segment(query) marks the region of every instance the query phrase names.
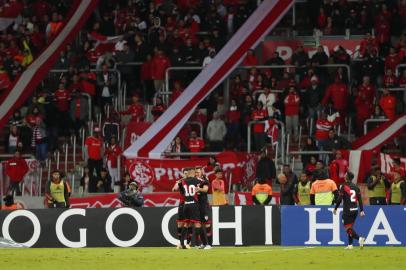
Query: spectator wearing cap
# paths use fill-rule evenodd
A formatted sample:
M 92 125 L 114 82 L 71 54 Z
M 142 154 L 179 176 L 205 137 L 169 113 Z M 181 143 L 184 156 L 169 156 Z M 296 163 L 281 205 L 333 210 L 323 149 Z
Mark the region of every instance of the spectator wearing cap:
M 96 173 L 99 177 L 103 164 L 104 145 L 103 140 L 100 135 L 100 128 L 96 127 L 95 129 L 94 127 L 94 134 L 86 138 L 85 143 L 85 149 L 87 158 L 87 165 L 89 169 L 90 173 L 91 177 L 92 176 Z
M 285 118 L 286 132 L 296 141 L 298 138 L 299 117 L 300 99 L 300 98 L 296 91 L 295 87 L 291 86 L 289 89 L 289 91 L 288 95 L 284 98 Z
M 112 99 L 116 92 L 117 83 L 117 79 L 115 74 L 112 72 L 110 72 L 107 64 L 103 64 L 102 66 L 102 70 L 97 76 L 97 83 L 98 89 L 97 93 L 98 99 L 98 106 L 99 104 L 101 110 L 104 112 L 105 106 L 108 105 L 112 105 Z
M 128 184 L 128 188 L 125 190 L 119 193 L 118 198 L 123 204 L 124 206 L 129 207 L 142 207 L 144 203 L 144 198 L 142 194 L 139 190 L 138 185 L 135 181 L 133 181 Z
M 76 91 L 72 94 L 74 95 L 71 101 L 70 102 L 70 116 L 76 136 L 80 135 L 79 134 L 79 131 L 85 124 L 89 117 L 89 113 L 88 103 L 85 97 L 82 96 L 80 92 Z
M 47 202 L 49 208 L 69 208 L 69 198 L 71 194 L 71 189 L 67 181 L 63 177 L 60 171 L 53 171 L 51 177 L 46 184 L 45 189 L 45 195 Z
M 208 124 L 206 132 L 209 142 L 210 146 L 210 150 L 214 152 L 220 152 L 223 150 L 224 144 L 224 139 L 227 133 L 227 129 L 225 123 L 220 117 L 219 113 L 218 112 L 214 112 L 213 114 L 213 118 Z
M 144 107 L 139 101 L 139 96 L 136 94 L 134 94 L 132 98 L 132 103 L 125 111 L 121 111 L 120 114 L 125 115 L 131 115 L 131 119 L 130 121 L 137 123 L 144 119 L 145 115 Z
M 386 190 L 390 188 L 391 185 L 387 178 L 381 173 L 381 169 L 379 166 L 375 166 L 367 180 L 368 193 L 369 201 L 370 205 L 385 205 L 387 204 L 386 199 Z
M 211 182 L 212 192 L 212 204 L 213 206 L 217 206 L 226 205 L 227 203 L 225 187 L 225 184 L 223 178 L 223 173 L 221 169 L 217 167 L 214 171 L 215 175 L 215 179 Z
M 25 176 L 29 170 L 26 160 L 21 157 L 21 153 L 18 151 L 16 151 L 13 157 L 5 162 L 4 165 L 5 174 L 7 175 L 10 181 L 9 192 L 14 193 L 16 191 L 17 195 L 21 195 L 21 190 L 20 186 Z

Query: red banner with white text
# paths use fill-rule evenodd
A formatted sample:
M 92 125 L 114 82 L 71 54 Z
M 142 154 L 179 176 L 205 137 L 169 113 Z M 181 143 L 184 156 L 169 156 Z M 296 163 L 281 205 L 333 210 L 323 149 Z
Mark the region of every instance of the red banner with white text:
M 106 194 L 93 196 L 73 198 L 70 199 L 70 208 L 113 208 L 122 207 L 122 203 L 117 199 L 118 194 Z M 180 193 L 166 192 L 168 193 L 148 193 L 144 194 L 144 207 L 165 207 L 178 206 L 180 199 Z
M 126 166 L 132 178 L 143 188 L 147 188 L 150 190 L 161 192 L 170 191 L 176 180 L 182 178 L 182 168 L 189 167 L 200 166 L 204 167 L 205 175 L 211 180 L 213 177 L 213 168 L 207 165 L 209 160 L 205 158 L 193 159 L 157 159 L 139 158 L 127 160 Z M 233 184 L 241 184 L 244 186 L 249 186 L 254 181 L 257 158 L 255 154 L 229 152 L 225 152 L 216 156 L 217 160 L 220 164 L 223 171 L 225 173 L 224 178 L 226 189 L 228 191 L 229 181 Z
M 271 55 L 276 51 L 283 60 L 289 63 L 291 58 L 293 54 L 299 46 L 304 46 L 304 50 L 308 53 L 309 57 L 311 57 L 315 54 L 317 50 L 317 46 L 305 46 L 302 40 L 293 40 L 275 41 L 269 40 L 263 42 L 263 50 L 264 62 L 273 56 Z M 322 45 L 324 49 L 328 56 L 333 52 L 337 50 L 339 46 L 341 46 L 346 49 L 347 53 L 353 58 L 357 58 L 359 55 L 358 51 L 362 39 L 341 40 L 334 39 L 322 39 L 320 45 Z

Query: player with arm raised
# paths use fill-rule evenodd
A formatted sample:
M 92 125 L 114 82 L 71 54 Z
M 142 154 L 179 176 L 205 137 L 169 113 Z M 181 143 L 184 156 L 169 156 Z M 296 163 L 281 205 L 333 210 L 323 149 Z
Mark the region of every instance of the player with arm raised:
M 176 192 L 179 191 L 181 195 L 180 198 L 180 200 L 178 208 L 178 217 L 176 221 L 177 223 L 177 234 L 179 241 L 181 241 L 182 227 L 183 229 L 184 223 L 185 221 L 183 216 L 184 202 L 184 197 L 182 193 L 183 191 L 184 190 L 180 188 L 182 180 L 186 178 L 187 176 L 187 172 L 185 169 L 181 172 L 183 172 L 184 177 L 176 181 L 176 182 L 172 189 L 172 192 Z M 182 243 L 180 243 L 177 247 L 178 249 L 182 247 Z
M 363 205 L 360 190 L 352 181 L 354 174 L 348 171 L 345 176 L 345 183 L 340 186 L 339 196 L 332 214 L 337 214 L 337 209 L 343 200 L 343 212 L 342 217 L 345 228 L 348 236 L 348 245 L 345 249 L 353 249 L 353 239 L 358 240 L 361 248 L 364 246 L 365 238 L 361 237 L 357 234 L 353 228 L 355 222 L 358 214 L 358 207 L 359 205 L 360 215 L 362 218 L 365 214 L 363 210 Z
M 196 178 L 200 180 L 200 184 L 198 188 L 198 200 L 200 216 L 200 220 L 202 224 L 201 232 L 200 237 L 202 241 L 207 243 L 206 246 L 201 245 L 200 248 L 209 249 L 211 248 L 210 243 L 211 245 L 211 210 L 208 199 L 208 195 L 207 195 L 209 188 L 210 183 L 206 176 L 204 175 L 202 166 L 198 166 L 195 168 Z
M 195 168 L 187 168 L 188 173 L 186 178 L 181 181 L 180 189 L 183 189 L 184 205 L 183 213 L 183 217 L 185 220 L 184 225 L 182 229 L 181 242 L 182 249 L 188 248 L 183 244 L 187 234 L 187 228 L 193 224 L 195 231 L 195 236 L 197 241 L 200 235 L 201 227 L 200 215 L 198 201 L 198 197 L 197 193 L 199 190 L 200 181 L 195 176 Z M 206 245 L 205 239 L 202 239 L 204 245 Z

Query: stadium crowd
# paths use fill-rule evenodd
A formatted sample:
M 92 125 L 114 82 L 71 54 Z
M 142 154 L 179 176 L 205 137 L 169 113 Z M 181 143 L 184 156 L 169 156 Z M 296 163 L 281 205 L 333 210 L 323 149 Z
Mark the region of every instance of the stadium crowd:
M 96 120 L 96 115 L 101 114 L 103 125 L 102 130 L 94 129 L 94 135 L 86 138 L 87 154 L 87 166 L 91 176 L 95 170 L 99 179 L 91 185 L 83 179 L 82 185 L 92 192 L 110 192 L 115 183 L 120 181 L 115 162 L 122 151 L 117 144 L 121 128 L 128 123 L 119 119 L 123 115 L 131 115 L 130 122 L 141 124 L 148 120 L 156 121 L 197 74 L 191 70 L 171 74 L 169 100 L 163 95 L 166 68 L 180 66 L 206 66 L 232 35 L 255 9 L 257 1 L 248 0 L 182 1 L 118 1 L 102 1 L 76 40 L 65 48 L 53 68 L 67 71 L 50 75 L 27 102 L 24 110 L 16 110 L 10 120 L 10 130 L 4 141 L 7 153 L 24 152 L 34 152 L 43 165 L 50 154 L 73 134 L 79 135 L 79 130 L 86 127 L 89 120 Z M 241 65 L 246 68 L 233 73 L 229 90 L 230 101 L 226 100 L 220 87 L 202 103 L 190 120 L 203 124 L 203 135 L 190 125 L 186 125 L 168 148 L 168 152 L 192 152 L 233 150 L 244 151 L 247 146 L 247 127 L 251 121 L 263 121 L 252 126 L 254 151 L 261 151 L 267 144 L 282 140 L 280 131 L 283 126 L 296 144 L 299 139 L 299 125 L 314 130 L 302 150 L 328 150 L 349 149 L 349 142 L 337 134 L 351 125 L 357 136 L 363 135 L 364 120 L 371 118 L 394 118 L 404 110 L 405 97 L 402 92 L 391 92 L 389 88 L 406 87 L 406 69 L 398 76 L 395 71 L 398 64 L 406 62 L 406 1 L 320 1 L 309 1 L 309 23 L 327 35 L 341 33 L 347 29 L 353 33 L 366 34 L 360 45 L 359 58 L 355 60 L 342 47 L 327 53 L 321 45 L 311 58 L 303 46 L 295 51 L 290 61 L 283 60 L 276 51 L 270 59 L 263 59 L 253 50 L 249 50 Z M 2 32 L 0 40 L 0 71 L 2 91 L 7 91 L 14 80 L 58 31 L 71 1 L 46 1 L 42 0 L 25 2 L 11 0 L 5 2 L 9 5 L 22 5 L 22 19 Z M 110 110 L 119 91 L 119 80 L 115 68 L 121 73 L 121 84 L 126 84 L 131 103 L 125 111 Z M 338 150 L 330 157 L 322 158 L 322 163 L 333 161 L 328 166 L 339 182 L 343 177 L 342 155 Z M 302 160 L 307 173 L 318 166 L 319 156 L 311 156 Z M 329 63 L 350 65 L 353 76 L 349 79 L 344 68 L 328 68 L 322 66 Z M 251 66 L 262 64 L 274 66 L 291 63 L 295 68 L 278 68 L 260 69 Z M 92 108 L 88 108 L 86 97 L 82 93 L 90 97 Z M 148 119 L 147 110 L 148 105 L 151 109 L 152 119 Z M 103 158 L 107 159 L 105 169 L 103 165 Z

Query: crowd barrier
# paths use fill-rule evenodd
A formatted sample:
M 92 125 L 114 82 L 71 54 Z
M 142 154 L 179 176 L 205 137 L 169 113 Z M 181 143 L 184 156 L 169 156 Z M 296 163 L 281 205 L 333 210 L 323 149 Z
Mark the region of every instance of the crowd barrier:
M 173 246 L 177 244 L 176 233 L 176 225 L 177 207 L 156 207 L 148 208 L 72 209 L 66 210 L 58 209 L 0 211 L 0 219 L 1 237 L 14 241 L 28 247 L 69 247 L 73 248 L 86 247 L 158 247 Z M 218 206 L 212 208 L 213 246 L 220 246 L 279 245 L 312 246 L 337 246 L 346 244 L 346 234 L 342 224 L 340 215 L 332 215 L 333 207 L 301 206 Z M 366 245 L 381 246 L 406 246 L 406 232 L 403 227 L 406 222 L 406 206 L 365 206 L 366 216 L 358 219 L 355 225 L 355 229 L 358 233 L 366 238 Z

